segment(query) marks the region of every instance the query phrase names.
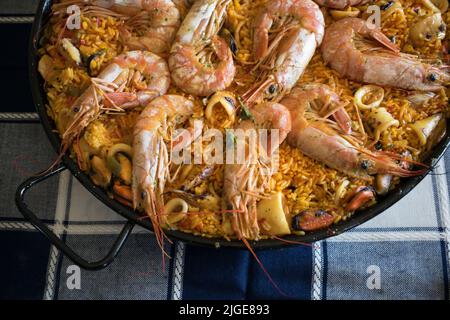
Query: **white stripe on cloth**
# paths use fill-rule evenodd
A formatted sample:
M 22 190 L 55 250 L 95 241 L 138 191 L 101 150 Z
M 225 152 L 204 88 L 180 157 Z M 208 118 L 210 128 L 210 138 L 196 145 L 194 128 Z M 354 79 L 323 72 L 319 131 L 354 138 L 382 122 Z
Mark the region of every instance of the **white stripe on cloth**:
M 36 113 L 2 113 L 4 112 L 0 113 L 0 120 L 9 120 L 13 121 L 26 120 L 39 120 L 39 115 Z
M 67 202 L 69 198 L 69 185 L 71 181 L 71 176 L 69 171 L 65 171 L 60 174 L 59 179 L 58 192 L 55 216 L 55 223 L 53 227 L 53 231 L 59 238 L 64 231 L 63 222 L 65 218 L 67 210 Z M 58 249 L 52 245 L 50 252 L 48 264 L 47 271 L 46 283 L 43 300 L 51 300 L 54 298 L 55 290 L 55 282 L 58 262 L 60 253 Z
M 16 24 L 29 23 L 33 23 L 34 19 L 34 17 L 32 16 L 2 16 L 4 17 L 0 17 L 0 24 Z
M 172 284 L 172 293 L 171 300 L 182 300 L 183 290 L 183 282 L 184 264 L 185 248 L 185 244 L 179 241 L 178 240 L 175 247 L 173 271 Z
M 322 247 L 321 242 L 317 242 L 313 244 L 313 252 L 312 285 L 312 295 L 311 293 L 312 300 L 322 300 Z
M 450 268 L 450 222 L 449 195 L 449 191 L 447 181 L 446 168 L 445 161 L 445 157 L 439 161 L 438 165 L 434 171 L 436 175 L 435 178 L 439 203 L 439 211 L 442 225 L 444 232 L 446 242 L 447 256 L 447 267 Z M 450 167 L 450 164 L 447 165 Z M 448 269 L 447 272 L 450 272 Z
M 0 230 L 9 230 L 28 231 L 36 231 L 36 230 L 32 224 L 27 222 L 15 221 L 3 221 L 5 222 L 0 222 Z
M 445 232 L 431 231 L 390 231 L 360 232 L 356 231 L 354 232 L 348 232 L 333 238 L 329 238 L 326 242 L 375 242 L 398 241 L 438 241 L 446 238 Z

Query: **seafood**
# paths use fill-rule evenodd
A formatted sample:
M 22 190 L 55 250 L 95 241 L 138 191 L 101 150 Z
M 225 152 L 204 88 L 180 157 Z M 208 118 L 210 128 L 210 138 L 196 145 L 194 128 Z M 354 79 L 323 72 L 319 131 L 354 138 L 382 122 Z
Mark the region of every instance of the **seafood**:
M 231 83 L 235 74 L 235 68 L 232 53 L 225 40 L 217 35 L 224 20 L 227 6 L 231 0 L 198 0 L 193 5 L 184 20 L 177 34 L 169 56 L 169 66 L 173 81 L 179 88 L 188 93 L 199 96 L 207 96 L 215 92 L 227 88 Z
M 123 18 L 125 22 L 124 26 L 120 30 L 120 35 L 123 42 L 132 50 L 146 50 L 160 55 L 167 56 L 176 33 L 181 23 L 181 17 L 180 12 L 176 4 L 170 0 L 83 0 L 68 0 L 54 6 L 54 10 L 64 5 L 75 4 L 81 6 L 83 15 L 98 17 L 118 16 Z
M 402 178 L 425 173 L 428 168 L 419 162 L 429 160 L 430 153 L 445 136 L 449 114 L 449 41 L 447 31 L 450 20 L 447 0 L 398 0 L 394 1 L 336 0 L 53 0 L 49 20 L 36 43 L 40 59 L 37 66 L 47 98 L 47 111 L 62 139 L 61 151 L 75 158 L 80 170 L 118 202 L 133 209 L 153 224 L 159 245 L 163 247 L 166 229 L 194 233 L 199 236 L 237 240 L 251 248 L 249 241 L 269 238 L 293 244 L 292 239 L 280 238 L 289 235 L 301 236 L 324 229 L 330 230 L 359 210 L 373 205 L 402 183 Z M 362 20 L 378 22 L 369 7 L 372 3 L 381 7 L 380 30 Z
M 164 95 L 152 101 L 140 114 L 134 127 L 133 154 L 133 165 L 132 184 L 133 204 L 134 208 L 142 210 L 150 217 L 159 245 L 163 247 L 164 234 L 161 227 L 164 222 L 164 201 L 163 196 L 165 185 L 169 177 L 169 165 L 170 151 L 167 140 L 170 136 L 170 129 L 186 121 L 193 113 L 194 106 L 193 102 L 181 96 L 175 95 Z M 191 143 L 187 140 L 180 143 Z
M 372 188 L 368 187 L 359 187 L 355 192 L 351 200 L 347 205 L 346 208 L 347 211 L 351 212 L 355 211 L 363 206 L 375 198 L 375 194 Z
M 356 18 L 347 18 L 335 22 L 327 28 L 321 50 L 324 60 L 343 77 L 359 82 L 387 86 L 409 90 L 436 91 L 443 89 L 445 85 L 450 84 L 450 75 L 441 68 L 422 62 L 418 59 L 401 53 L 399 49 L 380 30 L 369 24 L 364 20 Z
M 132 89 L 131 92 L 118 92 L 106 93 L 107 101 L 115 105 L 125 108 L 147 105 L 151 100 L 166 93 L 170 84 L 170 74 L 167 64 L 164 59 L 150 52 L 142 51 L 129 51 L 113 59 L 113 63 L 119 66 L 122 70 L 122 76 L 128 79 L 127 87 Z
M 250 147 L 249 146 L 248 155 L 243 164 L 226 164 L 224 174 L 224 199 L 227 214 L 231 217 L 232 228 L 238 238 L 259 239 L 259 230 L 256 207 L 257 201 L 262 193 L 264 188 L 264 182 L 271 174 L 260 172 L 263 165 L 258 162 L 261 152 L 266 152 L 269 157 L 277 150 L 279 146 L 285 139 L 291 128 L 291 118 L 288 110 L 282 105 L 275 103 L 266 103 L 250 109 L 254 120 L 244 120 L 235 128 L 242 130 L 246 133 L 256 129 L 256 126 L 261 126 L 268 129 L 278 129 L 279 136 L 277 145 L 268 145 L 265 151 Z M 232 143 L 232 149 L 236 143 Z
M 91 78 L 92 84 L 76 100 L 71 106 L 66 128 L 62 135 L 62 151 L 65 152 L 70 145 L 80 134 L 84 128 L 104 111 L 111 110 L 123 111 L 123 109 L 140 105 L 144 105 L 153 99 L 165 93 L 168 89 L 170 82 L 170 78 L 167 65 L 163 59 L 149 52 L 137 51 L 130 51 L 115 58 L 100 74 L 97 78 Z M 130 76 L 132 85 L 139 89 L 135 92 L 119 92 L 120 89 L 127 85 Z
M 446 33 L 446 29 L 447 27 L 443 20 L 441 13 L 436 13 L 432 15 L 424 18 L 419 21 L 411 27 L 409 35 L 411 41 L 413 45 L 417 46 L 426 41 L 435 41 L 436 39 L 441 40 L 445 39 Z
M 322 210 L 309 210 L 299 213 L 293 217 L 292 222 L 292 226 L 294 230 L 301 231 L 311 231 L 323 229 L 329 227 L 334 221 L 334 216 Z
M 352 122 L 341 101 L 340 98 L 329 86 L 321 84 L 313 84 L 302 84 L 293 89 L 289 94 L 289 99 L 303 99 L 305 90 L 309 93 L 309 109 L 311 109 L 321 117 L 332 117 L 336 122 L 341 130 L 346 134 L 351 134 L 352 130 Z
M 316 48 L 321 44 L 324 34 L 324 28 L 325 24 L 323 15 L 318 6 L 310 0 L 300 1 L 289 1 L 278 0 L 269 2 L 254 20 L 253 53 L 257 62 L 255 69 L 259 76 L 260 82 L 244 95 L 244 99 L 248 103 L 256 100 L 262 94 L 276 97 L 293 88 L 300 77 L 303 73 L 315 52 Z M 273 36 L 272 28 L 278 31 Z
M 169 52 L 177 31 L 181 24 L 181 15 L 176 5 L 170 0 L 140 0 L 137 6 L 145 10 L 131 17 L 126 23 L 126 28 L 121 30 L 121 35 L 122 39 L 130 49 L 148 50 L 155 53 L 163 56 L 167 56 Z M 133 35 L 133 32 L 137 33 L 139 35 Z
M 294 91 L 295 95 L 286 97 L 280 102 L 290 110 L 292 119 L 292 129 L 288 135 L 287 140 L 289 144 L 300 149 L 306 155 L 332 168 L 340 171 L 350 176 L 365 180 L 370 180 L 372 175 L 379 174 L 391 174 L 396 176 L 405 177 L 423 174 L 424 170 L 412 171 L 401 167 L 397 161 L 400 157 L 384 152 L 370 151 L 363 146 L 352 143 L 343 136 L 334 130 L 331 126 L 317 118 L 307 119 L 308 114 L 311 110 L 310 106 L 317 97 L 315 88 L 311 89 L 303 89 Z
M 363 5 L 367 3 L 373 1 L 371 0 L 314 0 L 315 2 L 321 6 L 322 6 L 335 9 L 343 9 L 350 6 L 354 6 Z

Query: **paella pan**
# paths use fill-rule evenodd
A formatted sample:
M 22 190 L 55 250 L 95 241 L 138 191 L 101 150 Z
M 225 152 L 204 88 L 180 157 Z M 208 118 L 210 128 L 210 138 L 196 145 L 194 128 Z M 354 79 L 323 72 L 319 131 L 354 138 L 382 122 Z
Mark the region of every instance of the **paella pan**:
M 61 170 L 61 161 L 101 200 L 131 221 L 116 244 L 116 252 L 134 222 L 152 229 L 161 248 L 168 237 L 201 244 L 243 247 L 274 247 L 317 240 L 340 233 L 377 215 L 409 192 L 428 172 L 447 146 L 448 92 L 448 42 L 447 27 L 450 16 L 447 1 L 431 0 L 365 1 L 200 0 L 194 1 L 87 1 L 65 0 L 61 1 L 42 1 L 33 34 L 30 70 L 36 103 L 45 128 L 60 157 L 41 179 Z M 18 194 L 18 205 L 47 236 L 56 241 L 22 202 L 23 193 L 37 178 L 25 184 Z

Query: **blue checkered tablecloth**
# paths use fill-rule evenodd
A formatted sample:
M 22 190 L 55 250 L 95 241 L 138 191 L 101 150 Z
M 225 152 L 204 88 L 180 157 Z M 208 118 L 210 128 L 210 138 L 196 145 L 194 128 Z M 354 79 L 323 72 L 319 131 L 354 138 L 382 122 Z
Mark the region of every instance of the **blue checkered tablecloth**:
M 14 204 L 15 188 L 24 180 L 53 162 L 55 154 L 34 114 L 26 79 L 26 43 L 29 24 L 12 25 L 0 24 L 0 35 L 6 42 L 18 46 L 11 51 L 18 53 L 14 56 L 2 49 L 0 60 L 2 97 L 11 100 L 3 101 L 0 111 L 0 299 L 273 299 L 295 298 L 303 299 L 449 299 L 450 230 L 449 191 L 450 153 L 438 163 L 434 171 L 413 191 L 390 209 L 371 221 L 340 236 L 316 243 L 312 246 L 302 246 L 270 251 L 257 251 L 258 255 L 270 274 L 286 296 L 275 290 L 249 252 L 227 249 L 210 249 L 188 246 L 180 242 L 174 243 L 170 250 L 172 258 L 163 271 L 160 250 L 151 233 L 136 227 L 117 259 L 106 269 L 96 272 L 80 270 L 79 278 L 75 283 L 73 276 L 78 272 L 71 261 L 66 258 L 26 221 L 21 216 Z M 106 253 L 124 223 L 123 219 L 94 198 L 67 171 L 41 184 L 28 195 L 27 200 L 31 207 L 57 234 L 80 254 L 91 260 L 100 258 Z M 37 1 L 27 0 L 28 6 L 20 6 L 20 14 L 31 13 Z M 15 1 L 0 2 L 0 13 L 13 9 Z
M 56 249 L 23 218 L 14 206 L 14 193 L 17 185 L 32 174 L 48 166 L 55 156 L 39 123 L 11 122 L 0 122 L 0 154 L 2 161 L 0 177 L 0 298 L 63 299 L 233 299 L 286 298 L 273 288 L 249 252 L 226 249 L 210 249 L 187 246 L 179 242 L 171 247 L 172 258 L 166 269 L 162 270 L 161 254 L 153 236 L 145 230 L 136 228 L 117 259 L 106 269 L 94 272 L 81 270 L 80 289 L 70 285 L 72 263 Z M 449 246 L 450 226 L 448 176 L 444 173 L 450 169 L 450 152 L 444 160 L 440 161 L 434 171 L 413 191 L 389 210 L 367 223 L 340 236 L 316 243 L 312 246 L 303 246 L 271 251 L 259 251 L 258 255 L 278 285 L 290 298 L 309 299 L 449 299 L 448 275 L 450 258 Z M 51 226 L 54 231 L 84 257 L 95 259 L 105 254 L 125 221 L 93 197 L 67 171 L 41 185 L 29 195 L 27 201 L 35 212 Z

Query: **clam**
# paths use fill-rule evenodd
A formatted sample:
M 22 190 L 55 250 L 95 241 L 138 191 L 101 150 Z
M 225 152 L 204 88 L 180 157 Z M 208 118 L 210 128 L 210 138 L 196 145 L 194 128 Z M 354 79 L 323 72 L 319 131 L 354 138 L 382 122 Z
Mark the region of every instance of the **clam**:
M 97 185 L 105 188 L 109 185 L 111 181 L 112 175 L 111 171 L 107 168 L 105 161 L 101 158 L 97 156 L 93 156 L 91 160 L 91 172 L 92 170 L 91 177 L 92 181 Z
M 409 35 L 411 42 L 416 46 L 423 44 L 424 41 L 432 41 L 437 39 L 441 40 L 445 38 L 446 32 L 446 25 L 442 18 L 441 13 L 435 13 L 420 20 L 411 27 Z
M 129 145 L 120 143 L 115 145 L 110 148 L 107 154 L 107 166 L 112 173 L 123 181 L 127 185 L 131 185 L 132 167 L 131 159 L 132 155 L 132 149 Z

